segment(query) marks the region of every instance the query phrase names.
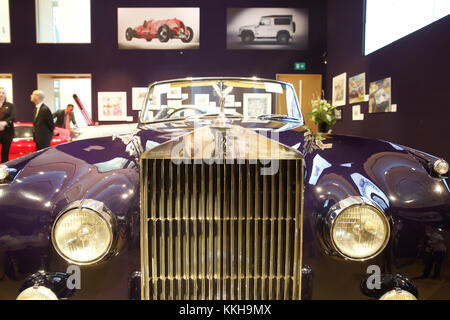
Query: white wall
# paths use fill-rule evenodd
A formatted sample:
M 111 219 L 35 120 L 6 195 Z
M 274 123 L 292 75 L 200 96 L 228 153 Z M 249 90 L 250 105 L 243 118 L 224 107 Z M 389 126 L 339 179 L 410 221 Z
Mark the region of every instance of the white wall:
M 366 8 L 365 43 L 365 56 L 385 46 L 450 14 L 450 0 L 368 0 Z
M 67 104 L 72 104 L 75 106 L 74 111 L 75 116 L 78 126 L 86 126 L 87 124 L 80 110 L 76 104 L 73 98 L 73 94 L 77 94 L 88 114 L 92 117 L 91 86 L 91 79 L 86 79 L 61 79 L 60 86 L 61 86 L 60 90 L 61 108 L 64 109 L 66 108 Z
M 54 36 L 55 27 L 57 28 L 59 36 L 59 43 L 90 43 L 91 39 L 90 12 L 90 0 L 58 0 L 58 6 L 56 9 L 56 15 L 53 14 L 53 4 L 52 0 L 36 0 L 38 40 L 38 42 L 47 43 L 53 43 L 58 41 Z M 54 23 L 56 18 L 56 26 Z
M 52 4 L 52 0 L 36 0 L 36 19 L 37 27 L 36 25 L 37 35 L 37 42 L 41 42 L 48 43 L 54 42 L 53 33 L 53 21 Z
M 43 75 L 38 75 L 38 88 L 36 89 L 43 91 L 45 95 L 45 99 L 44 100 L 45 104 L 49 107 L 52 112 L 55 112 L 54 95 L 54 85 L 53 80 L 51 76 Z
M 10 41 L 10 25 L 9 0 L 0 0 L 0 43 L 9 43 Z
M 92 117 L 92 99 L 91 78 L 77 78 L 76 74 L 67 75 L 69 74 L 62 75 L 54 74 L 42 74 L 38 76 L 38 88 L 46 94 L 45 102 L 52 112 L 56 111 L 55 105 L 54 86 L 54 80 L 60 80 L 60 101 L 61 109 L 65 109 L 68 104 L 73 104 L 75 107 L 74 112 L 77 123 L 79 127 L 88 126 L 80 110 L 73 99 L 73 94 L 77 94 L 90 117 Z

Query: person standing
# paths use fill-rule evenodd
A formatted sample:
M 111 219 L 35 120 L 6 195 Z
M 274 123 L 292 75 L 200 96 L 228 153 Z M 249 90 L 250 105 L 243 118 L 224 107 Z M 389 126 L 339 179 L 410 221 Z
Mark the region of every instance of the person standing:
M 1 156 L 1 163 L 9 161 L 9 154 L 11 145 L 14 135 L 14 122 L 16 113 L 14 105 L 8 102 L 7 103 L 6 91 L 4 87 L 0 87 L 0 134 Z
M 66 108 L 67 109 L 63 109 L 56 111 L 53 115 L 53 119 L 56 118 L 55 125 L 55 127 L 59 127 L 64 128 L 70 130 L 70 122 L 72 122 L 76 127 L 77 125 L 73 111 L 74 109 L 74 105 L 70 104 L 68 104 Z
M 53 136 L 54 124 L 52 114 L 50 110 L 43 102 L 45 96 L 43 91 L 36 90 L 32 92 L 30 98 L 31 102 L 35 104 L 35 109 L 33 119 L 33 137 L 36 144 L 36 151 L 49 147 Z

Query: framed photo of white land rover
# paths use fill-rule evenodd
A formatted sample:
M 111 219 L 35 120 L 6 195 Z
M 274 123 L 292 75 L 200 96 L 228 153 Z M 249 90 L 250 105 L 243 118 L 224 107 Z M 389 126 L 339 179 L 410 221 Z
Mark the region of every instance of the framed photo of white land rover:
M 308 19 L 309 14 L 307 9 L 293 8 L 227 8 L 227 49 L 246 50 L 306 50 L 308 46 L 308 40 L 309 28 Z

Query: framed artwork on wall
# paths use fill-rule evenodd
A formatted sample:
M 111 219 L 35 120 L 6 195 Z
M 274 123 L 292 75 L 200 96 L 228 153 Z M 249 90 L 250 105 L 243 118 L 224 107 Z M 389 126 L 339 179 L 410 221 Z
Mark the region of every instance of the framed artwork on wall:
M 141 110 L 144 104 L 145 99 L 147 91 L 147 87 L 133 87 L 132 90 L 132 110 Z
M 333 78 L 332 105 L 335 106 L 344 106 L 346 103 L 346 82 L 347 74 L 343 73 Z
M 210 95 L 208 94 L 195 94 L 194 99 L 196 107 L 197 106 L 209 106 L 210 104 Z
M 167 99 L 182 99 L 182 91 L 181 87 L 170 87 L 167 93 Z
M 140 8 L 118 8 L 118 43 L 119 49 L 160 50 L 180 50 L 199 49 L 200 43 L 200 8 L 196 7 L 175 7 L 165 8 L 161 7 L 157 8 L 142 7 Z
M 353 105 L 352 108 L 352 120 L 364 120 L 364 115 L 365 114 L 361 113 L 361 106 L 359 105 Z
M 227 49 L 242 50 L 306 50 L 308 47 L 309 21 L 309 13 L 307 9 L 295 8 L 227 8 Z
M 391 112 L 395 112 L 391 105 L 391 77 L 376 81 L 370 83 L 369 90 L 369 113 Z
M 265 114 L 272 114 L 272 95 L 269 93 L 243 93 L 243 117 L 256 117 Z
M 360 74 L 349 78 L 349 104 L 363 102 L 365 98 L 365 72 Z
M 127 112 L 127 96 L 126 92 L 98 92 L 98 117 L 99 121 L 128 121 Z

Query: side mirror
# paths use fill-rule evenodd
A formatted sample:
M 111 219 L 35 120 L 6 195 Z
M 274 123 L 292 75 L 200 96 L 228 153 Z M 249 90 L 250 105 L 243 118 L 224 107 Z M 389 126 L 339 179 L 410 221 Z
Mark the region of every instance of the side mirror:
M 54 131 L 53 134 L 53 136 L 60 136 L 60 133 L 56 131 Z

